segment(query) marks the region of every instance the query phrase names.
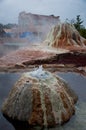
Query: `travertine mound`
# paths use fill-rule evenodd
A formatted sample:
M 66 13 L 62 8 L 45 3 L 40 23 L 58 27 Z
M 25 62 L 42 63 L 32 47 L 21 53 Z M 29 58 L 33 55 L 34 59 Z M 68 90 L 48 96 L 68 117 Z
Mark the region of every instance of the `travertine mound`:
M 85 42 L 86 40 L 80 36 L 79 32 L 76 30 L 74 26 L 68 23 L 62 23 L 64 24 L 61 23 L 59 24 L 53 28 L 52 28 L 45 41 L 44 42 L 45 44 L 46 42 L 48 46 L 51 46 L 56 48 L 60 47 L 75 46 L 81 46 L 81 47 L 85 46 Z
M 2 109 L 3 114 L 13 120 L 24 121 L 28 122 L 29 125 L 34 126 L 42 126 L 49 127 L 61 124 L 69 120 L 71 117 L 75 112 L 74 104 L 77 100 L 77 97 L 73 91 L 69 88 L 67 83 L 65 83 L 65 81 L 56 75 L 54 75 L 49 72 L 42 70 L 42 67 L 39 68 L 39 69 L 32 72 L 28 72 L 23 74 L 22 76 L 15 85 L 10 92 L 8 97 L 3 104 Z

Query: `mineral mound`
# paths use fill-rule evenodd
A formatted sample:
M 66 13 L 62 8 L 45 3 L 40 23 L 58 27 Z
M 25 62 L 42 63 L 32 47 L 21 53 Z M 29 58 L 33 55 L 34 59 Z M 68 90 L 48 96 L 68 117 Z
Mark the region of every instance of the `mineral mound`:
M 42 67 L 38 67 L 40 68 L 31 72 L 24 73 L 22 76 L 15 85 L 10 92 L 8 97 L 3 104 L 2 109 L 3 114 L 7 117 L 11 118 L 13 120 L 22 121 L 27 122 L 29 126 L 41 126 L 50 127 L 61 124 L 69 120 L 75 112 L 75 109 L 74 104 L 76 103 L 77 99 L 77 97 L 75 93 L 69 88 L 67 83 L 65 83 L 65 81 L 56 75 L 50 73 L 50 72 L 42 70 Z
M 45 44 L 46 42 L 48 46 L 51 46 L 56 48 L 61 47 L 65 48 L 63 47 L 67 46 L 65 47 L 70 46 L 79 46 L 77 47 L 81 46 L 81 47 L 85 46 L 86 40 L 85 38 L 84 40 L 84 38 L 80 36 L 79 32 L 77 31 L 73 25 L 66 23 L 61 24 L 63 23 L 61 23 L 56 26 L 52 28 L 47 37 L 45 41 L 44 42 Z

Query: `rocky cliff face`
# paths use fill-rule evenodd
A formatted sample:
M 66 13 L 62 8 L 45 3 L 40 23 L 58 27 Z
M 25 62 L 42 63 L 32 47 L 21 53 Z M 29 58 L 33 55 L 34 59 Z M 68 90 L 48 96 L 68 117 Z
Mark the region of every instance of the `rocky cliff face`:
M 83 47 L 85 44 L 86 40 L 80 36 L 79 32 L 76 30 L 74 26 L 67 23 L 63 23 L 62 25 L 61 23 L 59 24 L 53 28 L 51 30 L 47 37 L 47 38 L 44 42 L 45 44 L 46 42 L 48 46 L 51 46 L 56 48 L 61 47 L 63 47 L 72 46 L 70 47 L 75 46 L 79 46 Z
M 47 29 L 51 29 L 49 28 L 53 25 L 55 25 L 60 22 L 59 17 L 60 16 L 48 15 L 43 15 L 28 13 L 24 12 L 20 12 L 22 13 L 19 13 L 18 22 L 18 24 L 20 28 L 18 29 L 23 29 L 20 31 L 32 31 L 30 32 L 40 31 L 38 32 L 43 31 L 41 29 L 47 26 L 46 25 L 49 27 Z M 44 29 L 47 31 L 46 28 Z
M 65 83 L 65 81 L 56 75 L 54 75 L 47 71 L 42 70 L 42 67 L 40 67 L 40 68 L 31 72 L 28 72 L 22 75 L 22 76 L 15 85 L 10 92 L 9 96 L 8 97 L 4 103 L 2 109 L 3 114 L 13 120 L 25 121 L 28 122 L 29 125 L 34 126 L 44 126 L 48 127 L 58 125 L 63 123 L 69 120 L 74 113 L 75 111 L 74 105 L 77 100 L 77 97 L 75 93 L 69 88 L 67 83 Z
M 34 14 L 30 13 L 22 12 L 20 14 L 19 12 L 18 23 L 18 31 L 22 33 L 23 32 L 31 32 L 38 36 L 39 39 L 43 38 L 42 39 L 44 40 L 48 32 L 50 31 L 51 27 L 55 26 L 56 24 L 60 22 L 59 17 L 60 16 L 49 15 L 51 16 L 45 15 Z M 31 35 L 30 36 L 31 38 Z

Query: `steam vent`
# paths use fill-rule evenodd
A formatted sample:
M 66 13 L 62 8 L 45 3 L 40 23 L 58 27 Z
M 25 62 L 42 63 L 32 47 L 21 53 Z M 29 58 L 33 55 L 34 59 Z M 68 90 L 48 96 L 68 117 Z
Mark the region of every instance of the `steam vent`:
M 77 47 L 81 46 L 81 47 L 85 46 L 86 42 L 86 38 L 85 40 L 84 38 L 80 36 L 79 32 L 76 30 L 74 26 L 68 23 L 62 23 L 64 24 L 60 23 L 58 24 L 54 27 L 52 28 L 47 37 L 45 41 L 44 42 L 45 44 L 46 42 L 48 46 L 51 46 L 56 48 L 60 47 L 75 46 L 79 46 Z
M 40 65 L 39 69 L 35 70 L 31 72 L 27 72 L 22 75 L 22 76 L 14 86 L 10 92 L 8 97 L 3 104 L 2 108 L 2 112 L 5 116 L 10 118 L 13 120 L 22 121 L 27 122 L 29 126 L 36 126 L 53 127 L 56 125 L 62 124 L 63 123 L 69 120 L 75 112 L 74 104 L 76 103 L 77 99 L 77 97 L 75 93 L 69 88 L 67 83 L 65 83 L 65 81 L 56 75 L 50 73 L 50 72 L 43 70 L 41 66 Z

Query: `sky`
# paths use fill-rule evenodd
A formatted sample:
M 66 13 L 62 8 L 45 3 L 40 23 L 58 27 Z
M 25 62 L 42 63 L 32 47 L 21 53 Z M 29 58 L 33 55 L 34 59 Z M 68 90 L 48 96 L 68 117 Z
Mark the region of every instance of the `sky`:
M 20 12 L 24 11 L 28 13 L 30 12 L 31 13 L 45 15 L 52 15 L 52 14 L 56 16 L 60 16 L 60 18 L 62 22 L 66 20 L 67 19 L 72 20 L 70 19 L 75 19 L 77 15 L 80 15 L 82 20 L 84 20 L 84 26 L 86 26 L 86 0 L 0 0 L 0 23 L 6 24 L 9 23 L 18 23 L 18 16 Z

